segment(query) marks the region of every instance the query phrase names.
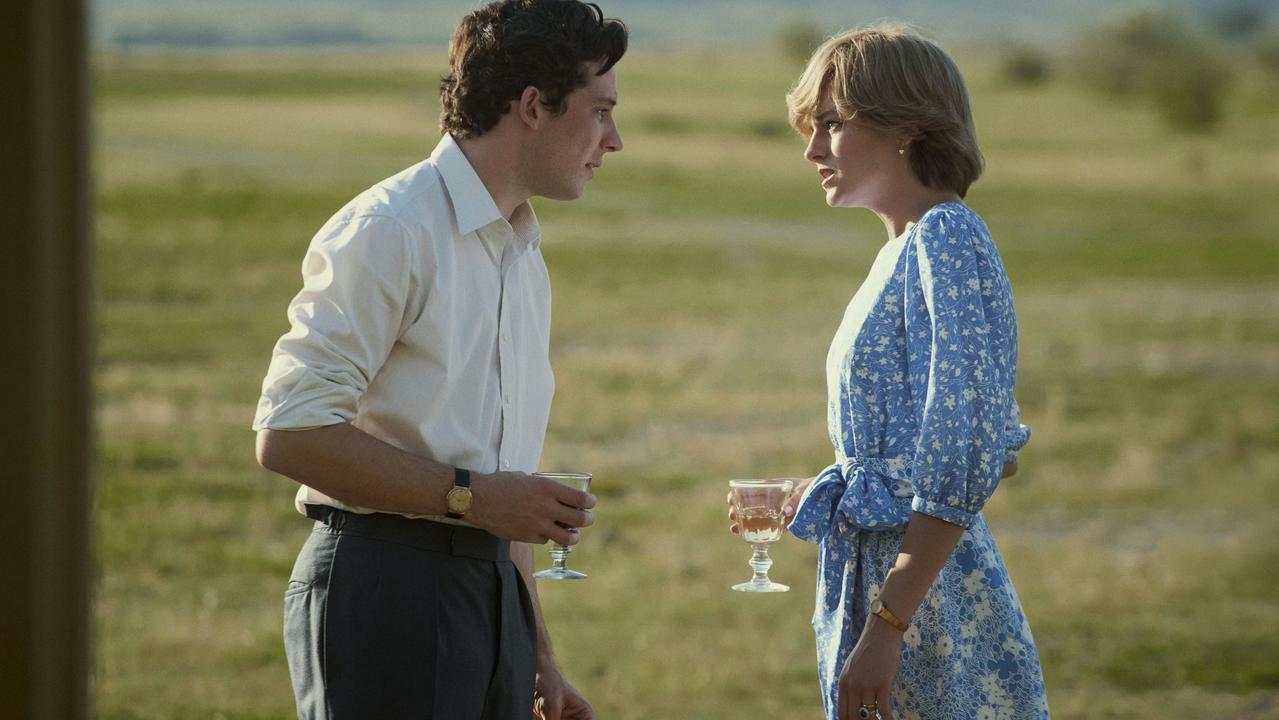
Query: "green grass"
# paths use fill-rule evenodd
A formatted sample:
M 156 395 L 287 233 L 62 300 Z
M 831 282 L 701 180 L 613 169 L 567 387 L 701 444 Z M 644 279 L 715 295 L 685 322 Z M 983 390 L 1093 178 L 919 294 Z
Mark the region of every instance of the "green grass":
M 986 510 L 1039 642 L 1055 717 L 1162 718 L 1175 714 L 1267 718 L 1279 714 L 1279 546 L 1271 530 L 1279 492 L 1279 151 L 1272 134 L 1279 107 L 1242 96 L 1217 136 L 1169 135 L 1147 107 L 1111 106 L 1062 81 L 1026 90 L 1001 85 L 987 56 L 965 55 L 989 169 L 968 198 L 989 222 L 1013 280 L 1021 327 L 1019 399 L 1035 434 L 1019 473 L 996 493 Z M 602 505 L 573 562 L 594 576 L 586 584 L 542 587 L 543 604 L 564 669 L 606 718 L 814 718 L 819 711 L 810 625 L 815 549 L 789 541 L 775 549 L 775 576 L 795 590 L 763 599 L 726 591 L 748 573 L 746 547 L 726 533 L 722 501 L 728 477 L 809 475 L 829 463 L 823 364 L 827 343 L 885 233 L 870 215 L 826 208 L 798 138 L 785 129 L 782 96 L 797 70 L 769 51 L 691 49 L 625 59 L 618 116 L 626 142 L 577 203 L 537 202 L 555 294 L 553 352 L 558 391 L 542 466 L 591 469 Z M 95 703 L 100 719 L 287 718 L 293 708 L 280 637 L 282 589 L 308 524 L 292 510 L 293 484 L 255 466 L 248 424 L 309 236 L 356 192 L 428 154 L 436 139 L 434 87 L 440 55 L 100 57 L 96 77 L 97 462 Z

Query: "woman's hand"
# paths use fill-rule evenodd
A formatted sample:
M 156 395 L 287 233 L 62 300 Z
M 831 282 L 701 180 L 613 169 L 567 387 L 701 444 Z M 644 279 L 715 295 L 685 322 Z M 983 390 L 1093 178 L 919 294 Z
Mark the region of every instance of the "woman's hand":
M 783 512 L 785 519 L 785 525 L 784 529 L 788 531 L 790 523 L 794 520 L 799 502 L 803 497 L 808 488 L 816 479 L 816 476 L 802 479 L 796 479 L 792 491 L 783 503 Z
M 783 513 L 785 520 L 783 531 L 787 530 L 795 515 L 797 502 L 803 495 L 807 488 L 816 478 L 812 477 L 804 479 L 792 479 L 794 484 L 792 490 L 783 502 Z M 731 490 L 727 495 L 728 517 L 731 522 L 730 531 L 734 534 L 740 534 L 740 527 L 737 523 L 735 499 Z
M 863 707 L 873 706 L 883 720 L 893 719 L 889 697 L 898 670 L 903 640 L 903 634 L 883 620 L 872 615 L 868 619 L 858 642 L 846 661 L 838 679 L 837 706 L 839 720 L 856 720 L 861 717 L 858 711 Z M 875 710 L 870 710 L 870 718 L 876 718 Z

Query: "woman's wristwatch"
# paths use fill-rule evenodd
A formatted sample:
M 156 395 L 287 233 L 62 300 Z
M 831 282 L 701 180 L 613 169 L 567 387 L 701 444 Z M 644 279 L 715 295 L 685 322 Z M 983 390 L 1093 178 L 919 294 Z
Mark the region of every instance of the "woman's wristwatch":
M 869 610 L 871 614 L 877 616 L 887 622 L 899 631 L 904 633 L 908 630 L 909 626 L 889 610 L 883 603 L 881 599 L 876 598 L 869 604 Z

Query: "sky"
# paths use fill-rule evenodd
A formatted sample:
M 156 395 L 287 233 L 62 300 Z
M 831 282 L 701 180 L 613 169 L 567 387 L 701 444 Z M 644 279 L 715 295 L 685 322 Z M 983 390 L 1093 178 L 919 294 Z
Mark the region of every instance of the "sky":
M 1211 22 L 1228 10 L 1250 6 L 1266 17 L 1271 29 L 1279 25 L 1279 13 L 1265 0 L 954 0 L 599 0 L 606 14 L 626 20 L 635 46 L 721 41 L 746 43 L 772 40 L 787 22 L 809 23 L 825 34 L 884 18 L 903 19 L 940 40 L 987 42 L 1023 41 L 1049 46 L 1064 45 L 1078 31 L 1140 8 L 1159 8 L 1174 12 L 1193 22 Z M 374 45 L 444 45 L 459 17 L 480 4 L 480 0 L 148 0 L 98 0 L 91 3 L 94 45 L 225 47 L 300 46 L 347 44 Z

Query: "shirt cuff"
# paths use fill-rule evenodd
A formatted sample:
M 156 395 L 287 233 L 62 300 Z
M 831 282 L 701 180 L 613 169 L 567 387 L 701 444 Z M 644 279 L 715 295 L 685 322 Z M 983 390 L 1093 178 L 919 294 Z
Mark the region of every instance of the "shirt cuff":
M 287 373 L 287 377 L 273 383 L 269 377 L 259 401 L 252 427 L 255 431 L 267 428 L 282 430 L 300 430 L 334 425 L 354 420 L 360 393 L 358 389 L 328 380 L 304 367 L 294 367 Z
M 912 502 L 912 510 L 968 529 L 975 521 L 977 513 L 972 513 L 936 502 L 916 495 Z

